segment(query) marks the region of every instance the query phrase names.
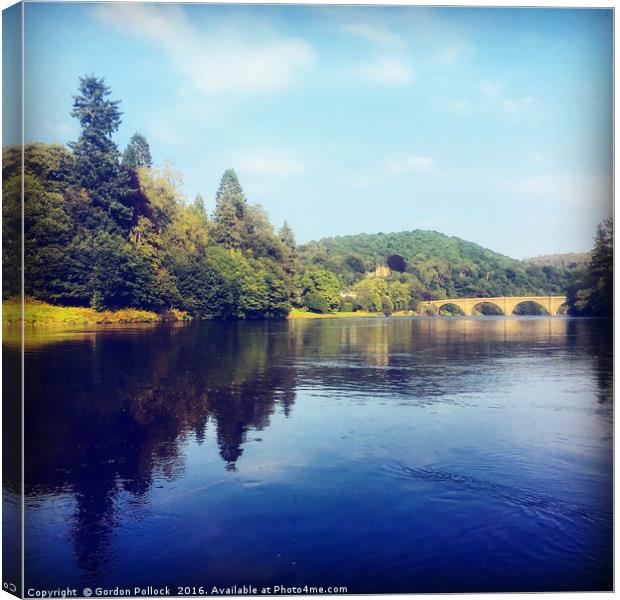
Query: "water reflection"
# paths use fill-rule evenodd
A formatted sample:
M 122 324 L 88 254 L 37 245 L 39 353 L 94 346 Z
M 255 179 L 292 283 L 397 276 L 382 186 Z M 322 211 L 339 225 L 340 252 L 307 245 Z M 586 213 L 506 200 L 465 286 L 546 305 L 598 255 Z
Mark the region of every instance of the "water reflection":
M 231 476 L 236 474 L 253 432 L 267 431 L 276 412 L 294 419 L 298 393 L 319 389 L 324 397 L 345 398 L 351 403 L 386 401 L 421 407 L 471 401 L 471 394 L 494 390 L 500 377 L 527 377 L 528 363 L 581 360 L 596 375 L 598 402 L 611 412 L 612 380 L 611 326 L 606 322 L 564 319 L 497 319 L 455 319 L 299 320 L 277 323 L 204 323 L 132 328 L 110 328 L 26 336 L 26 437 L 31 442 L 26 451 L 26 492 L 32 513 L 54 498 L 71 498 L 73 509 L 68 529 L 76 564 L 90 582 L 99 580 L 119 558 L 113 553 L 115 529 L 128 526 L 121 508 L 129 495 L 134 505 L 147 507 L 156 483 L 184 480 L 189 446 L 202 446 L 210 430 L 215 433 L 218 456 Z M 377 428 L 377 438 L 367 441 L 382 447 L 391 443 L 391 459 L 401 461 L 398 440 L 386 440 Z M 525 371 L 510 371 L 515 364 Z
M 192 435 L 198 444 L 203 442 L 206 423 L 210 418 L 216 424 L 217 442 L 222 459 L 231 471 L 243 452 L 243 444 L 249 429 L 260 431 L 269 425 L 269 416 L 279 407 L 288 415 L 295 400 L 294 376 L 277 365 L 290 349 L 286 335 L 269 335 L 263 324 L 207 324 L 182 328 L 162 327 L 155 330 L 109 331 L 84 339 L 83 333 L 73 340 L 30 347 L 26 359 L 28 376 L 26 384 L 26 437 L 37 442 L 26 447 L 26 493 L 31 498 L 70 491 L 75 497 L 76 509 L 73 536 L 78 565 L 95 574 L 110 545 L 110 531 L 115 525 L 115 499 L 122 490 L 139 498 L 148 494 L 156 475 L 172 481 L 184 471 L 183 443 Z

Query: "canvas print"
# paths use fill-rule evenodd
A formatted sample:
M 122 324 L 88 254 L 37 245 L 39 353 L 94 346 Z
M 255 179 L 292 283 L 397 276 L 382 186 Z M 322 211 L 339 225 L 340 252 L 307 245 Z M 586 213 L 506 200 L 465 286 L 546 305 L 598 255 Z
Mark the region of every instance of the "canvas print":
M 608 591 L 613 590 L 613 10 L 609 8 L 464 7 L 284 4 L 276 5 L 26 1 L 3 11 L 3 304 L 3 591 L 23 598 L 235 596 Z

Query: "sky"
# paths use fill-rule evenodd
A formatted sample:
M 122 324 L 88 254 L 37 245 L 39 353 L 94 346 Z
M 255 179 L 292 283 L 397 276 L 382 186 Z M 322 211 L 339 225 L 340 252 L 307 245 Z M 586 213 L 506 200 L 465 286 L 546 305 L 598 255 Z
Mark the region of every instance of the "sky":
M 31 141 L 66 143 L 79 137 L 78 122 L 69 115 L 79 76 L 90 73 L 104 78 L 125 114 L 115 140 L 122 150 L 136 130 L 147 136 L 156 165 L 171 164 L 184 175 L 182 189 L 189 202 L 200 192 L 209 211 L 223 171 L 234 167 L 250 203 L 263 205 L 278 228 L 287 219 L 300 243 L 326 236 L 428 229 L 463 238 L 516 258 L 590 249 L 597 224 L 612 212 L 613 124 L 612 10 L 581 9 L 469 8 L 148 4 L 130 3 L 27 3 L 25 7 L 25 139 Z

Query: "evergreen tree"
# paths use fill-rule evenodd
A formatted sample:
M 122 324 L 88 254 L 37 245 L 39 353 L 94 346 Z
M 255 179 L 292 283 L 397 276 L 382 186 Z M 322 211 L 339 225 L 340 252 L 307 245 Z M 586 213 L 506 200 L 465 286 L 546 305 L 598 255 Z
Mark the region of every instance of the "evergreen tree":
M 286 220 L 283 225 L 279 232 L 280 239 L 288 248 L 292 250 L 296 250 L 296 243 L 293 231 Z
M 136 169 L 141 167 L 152 168 L 152 159 L 149 145 L 145 137 L 137 131 L 132 137 L 123 154 L 122 163 L 125 166 L 132 169 Z
M 245 219 L 248 208 L 246 199 L 234 170 L 229 169 L 223 174 L 216 196 L 216 206 L 213 218 L 213 237 L 214 241 L 228 248 L 239 249 L 242 245 L 246 231 Z
M 277 236 L 266 212 L 260 204 L 246 207 L 244 220 L 242 224 L 242 239 L 241 248 L 250 252 L 256 258 L 263 257 L 278 261 L 281 261 L 286 250 L 284 245 Z
M 208 222 L 208 216 L 206 212 L 203 196 L 199 193 L 198 193 L 195 198 L 193 205 L 194 210 L 200 217 L 205 226 Z
M 613 221 L 611 218 L 602 222 L 598 227 L 591 260 L 591 274 L 593 282 L 593 290 L 591 302 L 592 306 L 592 312 L 595 314 L 611 316 L 613 312 Z
M 575 315 L 612 317 L 613 313 L 613 219 L 607 219 L 598 226 L 595 242 L 590 261 L 588 265 L 576 271 L 573 277 L 573 281 L 568 290 L 568 299 L 569 313 Z
M 121 122 L 121 113 L 118 108 L 120 101 L 109 100 L 110 90 L 101 79 L 92 76 L 80 77 L 79 93 L 74 99 L 72 115 L 80 121 L 82 131 L 78 141 L 70 144 L 74 153 L 75 161 L 73 184 L 88 191 L 95 205 L 101 207 L 112 220 L 111 229 L 116 225 L 127 230 L 132 217 L 132 210 L 122 202 L 129 193 L 128 176 L 120 169 L 118 149 L 111 136 L 118 128 Z
M 301 306 L 301 294 L 299 281 L 300 273 L 300 261 L 293 231 L 286 220 L 279 232 L 279 237 L 284 247 L 284 250 L 281 262 L 283 270 L 288 281 L 290 293 L 290 299 L 293 305 L 297 306 Z

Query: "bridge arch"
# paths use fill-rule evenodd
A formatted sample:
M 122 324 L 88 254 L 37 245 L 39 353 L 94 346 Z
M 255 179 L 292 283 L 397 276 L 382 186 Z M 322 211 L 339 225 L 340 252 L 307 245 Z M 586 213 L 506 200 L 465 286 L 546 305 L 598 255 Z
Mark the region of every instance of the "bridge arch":
M 498 303 L 492 300 L 481 299 L 475 303 L 471 308 L 471 314 L 473 315 L 484 305 L 496 308 L 497 310 L 497 315 L 503 315 L 505 314 L 502 306 Z
M 454 313 L 460 316 L 465 316 L 467 315 L 466 311 L 464 307 L 460 305 L 460 303 L 453 301 L 447 301 L 437 305 L 437 309 L 438 315 L 443 310 L 447 308 L 447 307 L 451 307 L 456 308 L 458 312 Z
M 538 314 L 545 315 L 550 315 L 549 309 L 540 302 L 533 298 L 531 299 L 525 299 L 518 302 L 512 307 L 510 314 L 514 314 L 518 307 L 526 305 L 532 305 L 537 307 L 540 311 Z M 532 314 L 536 314 L 538 313 L 532 313 Z
M 462 311 L 466 316 L 473 315 L 477 306 L 484 303 L 488 303 L 499 309 L 499 314 L 512 315 L 516 307 L 525 302 L 534 302 L 542 307 L 548 315 L 555 315 L 562 314 L 562 307 L 566 304 L 567 300 L 566 296 L 521 296 L 519 297 L 494 297 L 472 298 L 459 298 L 436 300 L 429 300 L 421 302 L 421 306 L 425 308 L 429 314 L 436 314 L 447 305 L 453 305 Z

